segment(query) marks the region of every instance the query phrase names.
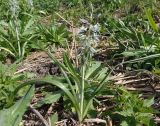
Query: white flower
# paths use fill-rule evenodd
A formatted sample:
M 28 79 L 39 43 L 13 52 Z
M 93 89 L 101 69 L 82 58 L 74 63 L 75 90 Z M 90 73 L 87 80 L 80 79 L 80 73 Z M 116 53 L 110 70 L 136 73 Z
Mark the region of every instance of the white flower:
M 13 17 L 17 18 L 19 14 L 19 8 L 20 10 L 19 5 L 17 0 L 10 0 L 10 9 L 12 14 L 12 18 Z
M 94 25 L 90 25 L 90 29 L 94 32 L 99 32 L 100 28 L 100 26 L 98 22 L 97 24 L 93 26 Z

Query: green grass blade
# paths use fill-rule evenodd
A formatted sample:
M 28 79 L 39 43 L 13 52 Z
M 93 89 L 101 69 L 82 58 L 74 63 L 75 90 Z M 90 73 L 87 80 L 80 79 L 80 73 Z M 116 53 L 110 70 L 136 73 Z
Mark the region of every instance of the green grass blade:
M 68 55 L 66 54 L 64 54 L 63 59 L 66 66 L 69 70 L 73 77 L 74 75 L 77 79 L 78 81 L 80 78 L 77 73 L 77 72 L 73 66 L 70 60 L 69 59 Z
M 65 71 L 68 71 L 68 69 L 60 62 L 54 57 L 50 51 L 46 51 L 45 49 L 45 51 L 48 55 L 53 61 L 55 63 L 61 68 Z
M 0 50 L 3 50 L 7 52 L 14 57 L 15 57 L 15 54 L 13 52 L 6 48 L 2 47 L 0 47 Z
M 160 54 L 152 54 L 154 55 L 150 55 L 145 57 L 134 59 L 135 60 L 124 61 L 123 64 L 132 63 L 138 62 L 142 62 L 142 61 L 154 58 L 156 58 L 160 57 Z
M 154 31 L 157 32 L 158 32 L 158 28 L 153 18 L 151 13 L 152 13 L 150 9 L 146 10 L 146 13 L 149 23 Z

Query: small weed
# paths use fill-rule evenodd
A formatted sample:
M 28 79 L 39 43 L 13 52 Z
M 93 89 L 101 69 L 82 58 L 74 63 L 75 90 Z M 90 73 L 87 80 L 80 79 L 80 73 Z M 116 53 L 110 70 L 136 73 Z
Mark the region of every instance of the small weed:
M 119 88 L 118 91 L 117 89 L 118 95 L 116 103 L 118 103 L 116 108 L 116 112 L 114 113 L 118 114 L 117 117 L 118 119 L 118 116 L 121 116 L 121 125 L 124 126 L 128 125 L 131 126 L 143 125 L 148 126 L 154 126 L 153 119 L 152 121 L 153 115 L 153 113 L 156 111 L 151 108 L 151 107 L 154 103 L 154 98 L 149 99 L 145 100 L 144 101 L 141 97 L 141 95 L 131 93 L 127 91 L 123 88 Z

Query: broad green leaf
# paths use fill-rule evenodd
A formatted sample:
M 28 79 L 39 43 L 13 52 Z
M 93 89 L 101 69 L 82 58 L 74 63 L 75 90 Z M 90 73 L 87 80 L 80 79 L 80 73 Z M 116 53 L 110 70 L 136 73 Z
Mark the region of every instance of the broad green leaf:
M 64 83 L 60 82 L 62 81 L 58 81 L 58 79 L 53 78 L 55 77 L 48 76 L 46 77 L 42 78 L 44 79 L 39 79 L 31 80 L 22 84 L 23 85 L 20 85 L 14 93 L 16 94 L 17 90 L 19 90 L 23 87 L 30 84 L 34 84 L 38 82 L 42 84 L 46 83 L 59 87 L 69 98 L 75 107 L 78 113 L 79 109 L 80 111 L 78 104 L 78 102 L 76 98 L 68 88 L 66 85 L 68 84 Z
M 99 80 L 99 81 L 103 79 L 106 75 L 108 70 L 107 68 L 103 68 L 99 73 L 100 73 L 98 77 L 97 76 L 97 80 Z
M 33 25 L 35 21 L 35 18 L 31 18 L 27 23 L 25 27 L 22 35 L 24 35 L 22 36 L 28 35 L 33 33 L 33 30 L 31 28 Z
M 61 96 L 61 94 L 59 93 L 55 94 L 51 93 L 48 93 L 45 97 L 45 98 L 39 101 L 38 102 L 38 103 L 33 106 L 36 107 L 40 107 L 45 104 L 50 104 L 58 101 Z
M 20 122 L 22 119 L 22 117 L 24 113 L 29 105 L 34 93 L 34 86 L 31 86 L 28 91 L 22 99 L 17 102 L 12 106 L 10 108 L 1 110 L 0 113 L 0 125 L 3 126 L 18 126 Z
M 96 63 L 92 63 L 90 67 L 88 68 L 86 72 L 85 79 L 91 78 L 98 74 L 98 73 L 102 68 L 102 66 L 100 62 L 94 62 Z
M 52 114 L 50 118 L 51 126 L 56 126 L 56 124 L 55 124 L 58 120 L 58 115 L 59 114 L 55 113 L 53 115 Z
M 119 125 L 124 126 L 129 126 L 127 122 L 125 121 L 121 121 L 123 122 Z
M 150 106 L 154 104 L 154 97 L 150 99 L 145 99 L 144 102 L 144 106 L 147 107 L 152 107 Z

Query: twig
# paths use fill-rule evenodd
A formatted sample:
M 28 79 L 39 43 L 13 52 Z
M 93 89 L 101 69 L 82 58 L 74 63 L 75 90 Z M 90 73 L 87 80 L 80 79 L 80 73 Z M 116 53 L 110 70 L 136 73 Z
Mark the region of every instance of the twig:
M 160 118 L 155 118 L 154 121 L 158 123 L 160 123 Z
M 63 123 L 65 125 L 66 125 L 67 119 L 66 119 L 56 122 L 56 125 L 59 125 Z
M 121 80 L 122 81 L 116 82 L 114 83 L 116 84 L 120 84 L 125 85 L 131 83 L 142 81 L 146 81 L 151 79 L 149 78 L 145 78 L 141 79 L 133 80 L 125 81 L 125 82 Z
M 47 122 L 39 112 L 30 105 L 29 107 L 39 118 L 42 122 L 44 124 L 46 125 L 44 126 L 49 126 L 48 122 Z
M 107 110 L 109 110 L 115 108 L 115 105 L 111 105 L 113 106 L 107 106 L 102 108 L 98 108 L 97 110 L 99 114 L 96 116 L 99 117 L 102 113 L 103 112 Z
M 149 92 L 153 92 L 153 90 L 151 89 L 139 88 L 126 88 L 127 90 L 134 91 L 138 91 Z M 160 92 L 160 90 L 156 90 L 156 92 Z
M 112 120 L 108 115 L 107 120 L 107 125 L 105 126 L 112 126 Z
M 71 119 L 74 125 L 76 125 L 76 121 L 72 118 Z
M 106 120 L 96 118 L 94 119 L 86 119 L 83 121 L 87 123 L 90 122 L 103 123 L 107 124 L 105 123 L 107 123 Z
M 53 109 L 54 103 L 52 103 L 47 111 L 47 113 L 45 117 L 47 118 L 47 115 L 48 117 L 51 113 Z
M 96 98 L 106 99 L 113 98 L 114 98 L 114 95 L 103 95 L 101 96 L 97 96 Z
M 52 126 L 51 120 L 48 116 L 48 122 L 49 126 Z
M 123 75 L 118 76 L 120 75 L 116 76 L 113 76 L 108 79 L 113 80 L 121 80 L 119 79 L 123 80 L 132 79 L 136 78 L 136 76 L 128 76 L 126 77 Z
M 64 21 L 72 27 L 75 27 L 73 25 L 60 15 L 60 14 L 56 12 L 54 13 L 58 16 Z
M 13 74 L 18 74 L 23 72 L 27 70 L 28 70 L 28 68 L 24 68 L 22 69 L 17 71 Z

